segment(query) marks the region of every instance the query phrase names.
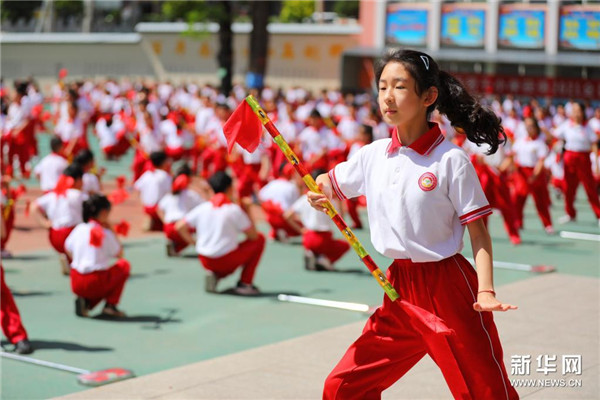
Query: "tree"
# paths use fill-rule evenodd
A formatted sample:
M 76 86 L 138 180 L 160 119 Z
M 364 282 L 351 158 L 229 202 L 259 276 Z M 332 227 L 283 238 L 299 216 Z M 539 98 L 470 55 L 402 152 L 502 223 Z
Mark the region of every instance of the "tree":
M 25 21 L 29 21 L 33 16 L 35 11 L 42 5 L 42 1 L 0 1 L 0 11 L 3 21 L 7 20 L 14 24 L 20 19 L 24 19 Z
M 334 6 L 334 10 L 338 16 L 342 17 L 353 18 L 359 18 L 359 0 L 337 0 Z
M 253 29 L 250 35 L 249 70 L 246 82 L 248 87 L 262 89 L 264 82 L 264 76 L 266 71 L 269 36 L 267 27 L 269 16 L 269 8 L 271 3 L 267 1 L 256 1 L 251 3 L 251 13 Z
M 281 11 L 280 18 L 281 22 L 303 22 L 304 19 L 310 18 L 315 11 L 315 1 L 297 0 L 285 0 Z
M 193 24 L 201 22 L 215 22 L 219 24 L 219 41 L 220 47 L 217 56 L 217 60 L 219 67 L 217 73 L 221 81 L 221 91 L 227 95 L 232 89 L 233 61 L 234 63 L 233 50 L 233 33 L 231 27 L 234 16 L 233 7 L 235 2 L 227 1 L 190 1 L 172 0 L 166 1 L 162 4 L 162 10 L 165 20 L 173 21 L 175 20 L 184 21 L 189 24 L 189 28 L 186 34 L 192 36 L 197 32 L 193 30 Z

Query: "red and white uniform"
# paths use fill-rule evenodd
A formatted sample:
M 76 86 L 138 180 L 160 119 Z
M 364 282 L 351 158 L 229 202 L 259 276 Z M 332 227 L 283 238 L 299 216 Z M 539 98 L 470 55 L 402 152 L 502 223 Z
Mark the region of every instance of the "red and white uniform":
M 60 195 L 55 192 L 50 192 L 35 200 L 37 204 L 51 222 L 52 226 L 49 231 L 49 239 L 51 244 L 56 251 L 65 254 L 64 244 L 67 237 L 78 223 L 82 223 L 83 203 L 87 197 L 84 193 L 76 189 L 67 189 L 64 195 Z
M 8 160 L 4 161 L 4 150 L 1 155 L 4 164 L 7 168 L 7 174 L 12 176 L 13 171 L 12 167 L 15 156 L 18 158 L 22 176 L 28 179 L 29 173 L 29 168 L 28 163 L 31 157 L 32 153 L 29 142 L 33 139 L 29 132 L 30 124 L 30 109 L 27 104 L 26 97 L 22 97 L 20 104 L 13 101 L 9 106 L 4 128 L 2 140 L 3 144 L 8 146 Z
M 134 188 L 140 192 L 140 198 L 146 214 L 150 216 L 151 220 L 150 230 L 157 231 L 163 231 L 163 225 L 156 211 L 159 202 L 162 198 L 164 196 L 171 191 L 172 178 L 166 171 L 158 169 L 145 171 L 142 175 L 134 184 Z
M 83 173 L 82 182 L 83 182 L 81 191 L 87 194 L 96 193 L 101 193 L 101 188 L 100 181 L 97 175 L 89 172 Z
M 580 181 L 583 185 L 589 202 L 597 218 L 600 219 L 600 201 L 598 197 L 597 186 L 593 176 L 590 155 L 592 148 L 592 144 L 598 140 L 598 136 L 589 125 L 584 125 L 576 124 L 573 120 L 568 120 L 556 129 L 555 136 L 564 141 L 565 152 L 563 156 L 565 173 L 566 190 L 565 195 L 565 208 L 568 216 L 575 219 L 576 215 L 574 204 L 577 188 Z
M 305 249 L 311 251 L 317 256 L 322 255 L 328 258 L 331 263 L 335 262 L 339 259 L 349 250 L 350 246 L 347 241 L 340 239 L 334 239 L 332 231 L 332 223 L 329 217 L 325 213 L 318 211 L 311 207 L 307 200 L 307 196 L 303 195 L 290 207 L 299 218 L 301 223 L 307 229 L 303 235 L 303 245 Z
M 114 115 L 110 126 L 107 125 L 107 121 L 103 118 L 99 119 L 95 127 L 97 135 L 99 140 L 99 144 L 103 151 L 108 156 L 121 156 L 126 152 L 130 145 L 126 136 L 126 126 L 119 115 Z
M 253 278 L 265 245 L 265 238 L 260 233 L 257 239 L 238 242 L 239 235 L 251 228 L 252 224 L 249 218 L 239 206 L 231 203 L 221 193 L 214 196 L 212 200 L 196 207 L 184 217 L 188 227 L 196 229 L 196 251 L 203 266 L 218 276 L 223 277 L 232 273 L 242 264 L 241 283 L 252 284 Z
M 65 249 L 72 255 L 71 270 L 71 284 L 73 292 L 78 296 L 88 300 L 88 305 L 91 309 L 102 300 L 114 305 L 118 304 L 126 281 L 130 272 L 130 265 L 128 261 L 122 258 L 114 261 L 121 251 L 121 245 L 112 231 L 93 221 L 77 225 L 65 241 Z M 101 236 L 94 245 L 91 237 L 93 233 Z M 100 233 L 92 232 L 97 229 Z
M 39 178 L 41 190 L 47 192 L 54 189 L 60 176 L 68 165 L 67 160 L 61 155 L 55 153 L 51 153 L 44 157 L 34 168 L 33 173 Z
M 68 155 L 75 155 L 80 150 L 86 148 L 85 135 L 83 122 L 78 117 L 73 120 L 66 118 L 58 122 L 55 128 L 55 132 L 61 139 L 65 147 L 73 140 L 75 140 L 75 144 L 70 154 Z
M 371 231 L 371 239 L 377 251 L 395 260 L 387 271 L 388 278 L 403 299 L 442 319 L 454 333 L 443 338 L 444 343 L 434 347 L 427 346 L 422 334 L 416 332 L 413 324 L 400 304 L 385 297 L 383 305 L 369 319 L 362 334 L 346 353 L 325 381 L 324 399 L 344 398 L 348 399 L 379 398 L 382 391 L 399 379 L 427 353 L 436 360 L 455 398 L 517 399 L 518 395 L 511 385 L 502 362 L 502 349 L 491 313 L 479 313 L 472 308 L 477 291 L 477 273 L 460 253 L 465 225 L 492 213 L 473 167 L 464 151 L 444 139 L 437 125 L 432 123 L 430 130 L 409 146 L 403 146 L 395 133 L 391 139 L 378 140 L 364 147 L 349 160 L 336 166 L 329 174 L 335 192 L 341 199 L 366 195 Z
M 515 187 L 514 203 L 519 227 L 523 227 L 523 211 L 528 194 L 532 194 L 538 214 L 544 226 L 549 229 L 552 225 L 550 211 L 550 199 L 545 171 L 543 168 L 535 179 L 533 177 L 534 169 L 539 162 L 543 163 L 549 152 L 549 149 L 541 137 L 534 139 L 527 137 L 516 141 L 513 146 L 514 159 L 517 165 L 517 171 L 514 177 Z
M 175 247 L 175 251 L 179 252 L 185 248 L 188 244 L 177 231 L 175 227 L 175 223 L 184 217 L 190 211 L 206 201 L 197 193 L 188 189 L 183 189 L 178 194 L 168 193 L 158 202 L 158 208 L 164 213 L 163 222 L 163 230 L 167 238 L 173 242 Z
M 299 190 L 295 184 L 283 178 L 279 178 L 271 181 L 261 188 L 258 194 L 259 199 L 267 220 L 272 229 L 269 236 L 276 239 L 278 230 L 283 230 L 287 236 L 298 236 L 298 232 L 283 218 L 283 213 L 289 209 L 300 196 Z

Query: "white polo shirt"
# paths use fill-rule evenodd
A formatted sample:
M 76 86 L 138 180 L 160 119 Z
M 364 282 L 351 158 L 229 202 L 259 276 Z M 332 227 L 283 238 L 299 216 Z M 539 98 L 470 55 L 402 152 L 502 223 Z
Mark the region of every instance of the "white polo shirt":
M 249 218 L 237 204 L 231 203 L 216 207 L 209 201 L 197 206 L 184 217 L 187 225 L 196 229 L 196 252 L 200 255 L 212 258 L 218 258 L 236 249 L 239 244 L 237 236 L 251 227 L 251 222 Z
M 176 194 L 168 193 L 159 201 L 158 206 L 160 210 L 164 213 L 164 219 L 166 223 L 173 223 L 183 218 L 186 214 L 197 206 L 205 201 L 199 194 L 191 190 L 185 189 Z
M 566 150 L 576 152 L 587 152 L 591 151 L 592 144 L 596 142 L 599 139 L 597 134 L 592 129 L 589 125 L 581 125 L 577 124 L 571 120 L 567 120 L 556 129 L 554 135 L 559 139 L 564 140 Z
M 100 247 L 95 247 L 90 244 L 90 235 L 91 229 L 98 223 L 92 222 L 78 224 L 72 232 L 70 233 L 65 242 L 65 249 L 72 254 L 73 259 L 71 263 L 71 267 L 81 274 L 87 274 L 96 271 L 107 270 L 113 265 L 113 260 L 121 250 L 121 246 L 118 241 L 114 233 L 108 229 L 103 228 L 104 236 Z
M 40 181 L 40 186 L 43 191 L 49 191 L 55 188 L 60 176 L 68 165 L 67 159 L 55 153 L 51 153 L 43 158 L 35 167 L 33 171 L 35 175 L 39 177 Z
M 385 256 L 396 259 L 410 259 L 415 262 L 429 262 L 441 260 L 459 252 L 463 246 L 464 225 L 491 213 L 491 209 L 472 165 L 467 155 L 462 149 L 446 140 L 441 133 L 437 124 L 430 124 L 432 129 L 408 147 L 402 146 L 395 131 L 390 139 L 379 140 L 363 147 L 349 160 L 338 165 L 329 172 L 334 192 L 342 199 L 366 195 L 372 243 L 376 250 Z
M 162 197 L 171 191 L 172 177 L 164 170 L 157 169 L 153 171 L 146 171 L 134 184 L 135 189 L 139 191 L 142 204 L 145 206 L 150 207 L 156 206 Z
M 43 210 L 52 224 L 52 229 L 57 229 L 75 226 L 83 221 L 82 214 L 83 210 L 82 205 L 88 196 L 79 190 L 75 189 L 67 189 L 65 196 L 59 196 L 54 192 L 50 192 L 42 196 L 36 200 L 37 205 Z
M 515 161 L 519 166 L 531 168 L 535 167 L 539 160 L 542 160 L 546 158 L 549 152 L 548 148 L 544 141 L 539 137 L 533 140 L 528 137 L 526 138 L 517 140 L 513 145 L 512 150 L 514 155 Z
M 308 203 L 307 196 L 303 195 L 293 204 L 291 208 L 298 216 L 304 227 L 309 230 L 319 232 L 330 232 L 332 229 L 331 225 L 332 223 L 328 215 L 315 209 Z
M 359 132 L 360 125 L 354 118 L 344 116 L 341 120 L 337 126 L 337 129 L 340 133 L 343 138 L 348 141 L 352 141 L 356 139 Z
M 270 201 L 280 206 L 283 211 L 288 210 L 300 196 L 299 190 L 295 184 L 285 179 L 280 178 L 272 181 L 265 185 L 259 192 L 258 196 L 261 202 Z
M 83 173 L 82 182 L 83 182 L 81 190 L 85 193 L 89 194 L 94 193 L 100 193 L 101 191 L 100 183 L 99 179 L 97 175 L 89 172 Z
M 314 127 L 308 126 L 300 132 L 298 138 L 301 148 L 302 155 L 305 160 L 310 160 L 314 156 L 320 154 L 328 148 L 327 136 L 319 131 L 317 131 Z

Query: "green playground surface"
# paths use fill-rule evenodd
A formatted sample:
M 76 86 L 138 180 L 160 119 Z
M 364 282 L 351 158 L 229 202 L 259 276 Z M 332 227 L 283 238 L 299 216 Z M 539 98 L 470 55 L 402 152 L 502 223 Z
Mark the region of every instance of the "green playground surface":
M 268 242 L 254 282 L 264 292 L 260 297 L 248 298 L 224 294 L 218 295 L 204 293 L 204 273 L 191 247 L 186 249 L 182 257 L 167 258 L 163 236 L 158 234 L 154 237 L 125 240 L 125 256 L 132 264 L 132 275 L 125 288 L 120 307 L 129 315 L 125 320 L 114 321 L 95 318 L 84 319 L 76 317 L 69 279 L 61 275 L 57 257 L 51 250 L 20 253 L 13 259 L 3 261 L 7 282 L 12 290 L 31 341 L 36 350 L 32 357 L 90 370 L 120 367 L 131 369 L 140 376 L 269 344 L 366 319 L 368 315 L 355 312 L 279 302 L 275 297 L 281 293 L 373 305 L 381 303 L 383 292 L 353 252 L 349 252 L 337 264 L 338 272 L 314 272 L 303 269 L 302 245 Z M 599 278 L 599 242 L 569 239 L 545 235 L 530 199 L 527 205 L 523 245 L 516 247 L 510 244 L 499 216 L 493 214 L 489 222 L 494 248 L 494 258 L 499 261 L 537 265 L 552 265 L 563 273 Z M 75 374 L 1 358 L 0 398 L 5 399 L 44 399 L 88 389 L 77 383 Z M 581 190 L 577 199 L 578 221 L 556 228 L 562 230 L 600 234 L 600 229 Z M 511 303 L 511 294 L 502 290 L 502 285 L 534 277 L 533 273 L 496 268 L 495 275 L 498 298 Z M 374 252 L 366 229 L 355 232 L 381 268 L 385 270 L 391 261 Z M 130 157 L 115 163 L 98 162 L 108 168 L 107 179 L 127 173 Z M 234 286 L 239 276 L 239 272 L 219 282 L 219 291 Z M 564 213 L 562 201 L 556 201 L 551 211 L 555 220 Z M 466 233 L 464 255 L 472 256 Z M 267 224 L 259 223 L 259 229 L 266 233 Z M 8 350 L 13 347 L 4 340 L 2 345 Z

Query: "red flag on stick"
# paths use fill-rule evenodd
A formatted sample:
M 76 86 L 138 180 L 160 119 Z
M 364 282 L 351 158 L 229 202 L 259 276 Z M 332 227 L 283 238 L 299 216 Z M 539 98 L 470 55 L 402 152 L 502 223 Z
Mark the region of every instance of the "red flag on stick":
M 254 113 L 252 109 L 246 101 L 243 101 L 236 109 L 226 122 L 223 127 L 224 134 L 228 143 L 228 151 L 230 154 L 236 142 L 242 147 L 249 152 L 253 152 L 259 145 L 262 132 L 262 123 Z

